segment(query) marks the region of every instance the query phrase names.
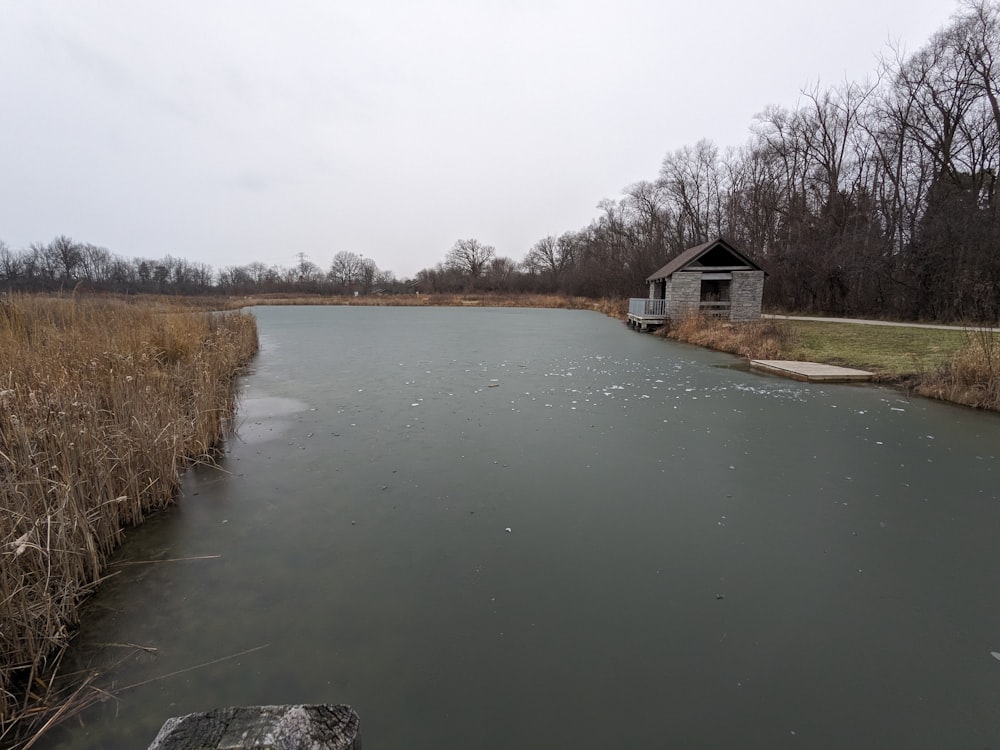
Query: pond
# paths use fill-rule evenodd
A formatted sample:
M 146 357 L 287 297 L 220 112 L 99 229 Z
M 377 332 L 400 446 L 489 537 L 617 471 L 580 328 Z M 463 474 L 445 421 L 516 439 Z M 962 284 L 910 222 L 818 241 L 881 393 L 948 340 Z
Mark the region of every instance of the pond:
M 263 350 L 243 383 L 239 429 L 218 465 L 188 471 L 180 503 L 131 532 L 108 582 L 91 601 L 72 659 L 99 667 L 119 697 L 48 741 L 49 748 L 144 748 L 167 717 L 229 705 L 346 702 L 358 710 L 366 749 L 561 747 L 588 748 L 734 747 L 885 748 L 981 747 L 1000 743 L 1000 567 L 997 562 L 1000 418 L 877 387 L 803 384 L 747 371 L 737 358 L 635 333 L 599 313 L 562 310 L 320 307 L 257 308 Z

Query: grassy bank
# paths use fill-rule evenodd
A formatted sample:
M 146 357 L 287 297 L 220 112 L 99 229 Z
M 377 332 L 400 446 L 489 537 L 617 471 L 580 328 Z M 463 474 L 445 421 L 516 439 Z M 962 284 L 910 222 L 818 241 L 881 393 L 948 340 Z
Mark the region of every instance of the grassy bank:
M 77 607 L 100 580 L 106 558 L 122 540 L 122 529 L 172 501 L 185 463 L 211 454 L 234 412 L 234 377 L 258 348 L 255 318 L 239 313 L 213 314 L 155 300 L 13 297 L 0 301 L 0 493 L 4 509 L 0 523 L 0 746 L 32 725 L 46 722 L 59 708 L 51 689 L 61 655 L 77 622 Z
M 693 317 L 660 329 L 657 334 L 673 339 L 732 353 L 752 359 L 781 359 L 818 362 L 864 369 L 873 372 L 877 381 L 897 384 L 916 394 L 985 409 L 1000 410 L 1000 335 L 976 328 L 950 330 L 804 321 L 766 320 L 735 324 L 711 318 Z

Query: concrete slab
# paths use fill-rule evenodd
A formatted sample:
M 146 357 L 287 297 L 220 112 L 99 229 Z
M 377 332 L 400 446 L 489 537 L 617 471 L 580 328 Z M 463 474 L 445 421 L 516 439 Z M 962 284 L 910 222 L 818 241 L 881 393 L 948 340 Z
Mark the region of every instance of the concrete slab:
M 812 382 L 860 382 L 872 380 L 873 373 L 862 370 L 817 363 L 781 360 L 751 360 L 751 367 L 798 380 Z

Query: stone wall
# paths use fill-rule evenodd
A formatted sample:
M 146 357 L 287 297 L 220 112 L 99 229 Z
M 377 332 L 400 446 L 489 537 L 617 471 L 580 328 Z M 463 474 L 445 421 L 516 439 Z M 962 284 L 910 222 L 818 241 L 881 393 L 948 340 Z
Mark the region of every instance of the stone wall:
M 668 282 L 666 307 L 668 319 L 678 320 L 688 315 L 698 312 L 700 303 L 701 289 L 701 272 L 685 272 L 675 272 Z
M 733 271 L 730 289 L 730 321 L 743 321 L 756 320 L 761 317 L 761 308 L 765 273 L 759 270 Z

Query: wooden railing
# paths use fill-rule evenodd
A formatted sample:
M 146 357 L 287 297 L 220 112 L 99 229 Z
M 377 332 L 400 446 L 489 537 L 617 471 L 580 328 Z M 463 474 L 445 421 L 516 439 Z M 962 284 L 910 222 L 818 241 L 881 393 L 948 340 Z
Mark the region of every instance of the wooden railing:
M 629 313 L 633 315 L 645 317 L 665 317 L 666 313 L 666 299 L 631 298 L 629 302 Z
M 638 317 L 666 318 L 666 299 L 632 298 L 629 301 L 629 314 Z M 731 305 L 731 301 L 710 301 L 702 300 L 699 304 L 699 310 L 702 314 L 724 316 L 728 315 Z

